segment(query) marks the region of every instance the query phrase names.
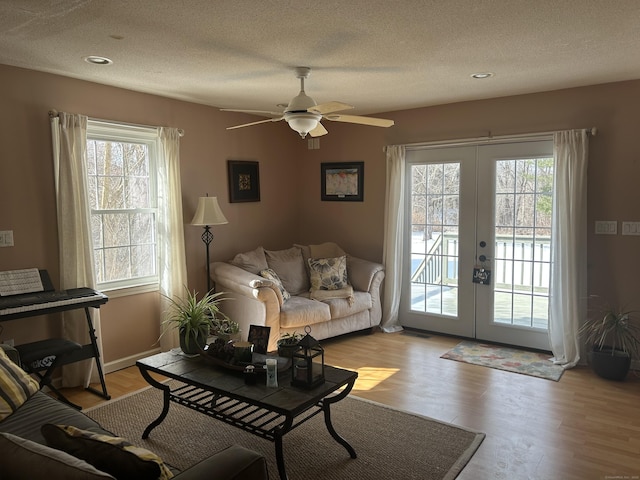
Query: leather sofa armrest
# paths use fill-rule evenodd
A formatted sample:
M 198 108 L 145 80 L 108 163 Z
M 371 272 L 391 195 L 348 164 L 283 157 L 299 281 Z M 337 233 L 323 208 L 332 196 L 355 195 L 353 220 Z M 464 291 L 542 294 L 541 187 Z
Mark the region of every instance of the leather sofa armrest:
M 247 296 L 255 297 L 254 289 L 264 285 L 263 281 L 269 281 L 259 276 L 244 270 L 240 268 L 225 262 L 213 262 L 211 265 L 211 274 L 212 280 L 218 284 L 224 285 L 226 290 L 230 289 L 236 293 L 243 294 Z
M 224 262 L 213 262 L 211 265 L 211 275 L 212 279 L 216 284 L 216 290 L 231 293 L 239 294 L 257 299 L 264 302 L 274 297 L 265 293 L 262 289 L 266 288 L 274 292 L 278 300 L 280 306 L 282 306 L 284 300 L 280 289 L 276 287 L 272 281 L 242 269 L 234 265 Z
M 349 281 L 356 291 L 370 292 L 375 275 L 379 272 L 384 271 L 383 265 L 349 255 L 347 258 L 347 270 Z
M 175 480 L 199 480 L 203 479 L 228 480 L 268 480 L 268 476 L 266 460 L 261 454 L 237 445 L 233 445 L 213 455 L 175 476 Z

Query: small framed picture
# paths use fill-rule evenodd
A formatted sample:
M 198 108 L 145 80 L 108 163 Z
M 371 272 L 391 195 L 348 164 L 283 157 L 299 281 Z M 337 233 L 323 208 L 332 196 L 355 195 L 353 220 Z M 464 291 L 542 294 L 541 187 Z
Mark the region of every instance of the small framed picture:
M 249 330 L 248 337 L 248 341 L 253 344 L 253 352 L 261 354 L 266 354 L 268 346 L 270 331 L 271 327 L 266 326 L 250 325 Z
M 363 201 L 364 195 L 364 162 L 352 162 L 350 163 L 321 163 L 321 201 Z
M 230 203 L 247 202 L 255 202 L 260 201 L 259 162 L 254 161 L 240 161 L 231 160 L 227 161 L 228 167 L 229 199 Z

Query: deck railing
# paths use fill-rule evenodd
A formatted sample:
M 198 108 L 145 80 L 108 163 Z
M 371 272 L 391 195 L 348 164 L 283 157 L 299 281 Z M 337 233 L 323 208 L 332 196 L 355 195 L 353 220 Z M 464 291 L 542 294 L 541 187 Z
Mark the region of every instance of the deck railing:
M 516 290 L 535 291 L 542 294 L 548 293 L 549 286 L 550 252 L 550 237 L 515 236 L 497 235 L 494 252 L 495 258 L 487 263 L 486 267 L 492 270 L 492 278 L 496 289 L 514 288 Z M 415 270 L 411 278 L 411 283 L 438 285 L 447 285 L 454 286 L 458 284 L 458 235 L 450 233 L 434 233 L 429 250 Z

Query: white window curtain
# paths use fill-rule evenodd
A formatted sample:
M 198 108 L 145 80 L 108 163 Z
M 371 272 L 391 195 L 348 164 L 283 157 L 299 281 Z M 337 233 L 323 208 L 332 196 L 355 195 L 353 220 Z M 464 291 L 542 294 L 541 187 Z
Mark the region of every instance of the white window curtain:
M 182 209 L 182 203 L 179 150 L 180 144 L 180 135 L 177 128 L 159 128 L 160 146 L 158 164 L 158 225 L 160 242 L 158 242 L 159 254 L 159 270 L 161 301 L 161 311 L 165 312 L 169 305 L 168 298 L 181 298 L 186 294 L 187 276 Z M 165 351 L 178 347 L 179 343 L 177 330 L 172 328 L 165 331 L 160 340 L 161 349 Z M 160 324 L 161 333 L 164 325 Z
M 405 192 L 405 147 L 401 145 L 386 146 L 386 176 L 387 180 L 384 219 L 384 227 L 383 262 L 385 266 L 385 287 L 383 297 L 383 316 L 381 324 L 381 330 L 388 333 L 402 330 L 399 320 L 399 307 L 401 294 L 403 255 L 404 209 L 403 204 Z
M 588 133 L 584 130 L 554 132 L 554 152 L 556 167 L 554 186 L 554 200 L 552 218 L 553 225 L 552 250 L 554 257 L 552 261 L 549 307 L 549 336 L 555 363 L 559 364 L 566 368 L 574 367 L 580 360 L 580 348 L 578 336 L 579 325 L 586 315 L 587 287 L 586 270 L 587 254 L 586 249 L 587 227 L 587 187 Z
M 90 222 L 86 168 L 86 154 L 87 120 L 86 116 L 62 113 L 51 118 L 52 137 L 58 230 L 60 269 L 60 289 L 67 289 L 81 287 L 95 288 L 96 284 Z M 63 387 L 88 386 L 90 382 L 99 381 L 97 370 L 93 369 L 93 358 L 64 366 L 62 377 Z M 62 313 L 64 337 L 84 345 L 90 342 L 87 323 L 84 311 L 80 309 Z M 102 351 L 100 328 L 100 317 L 98 309 L 92 309 L 93 324 L 98 340 L 98 348 Z

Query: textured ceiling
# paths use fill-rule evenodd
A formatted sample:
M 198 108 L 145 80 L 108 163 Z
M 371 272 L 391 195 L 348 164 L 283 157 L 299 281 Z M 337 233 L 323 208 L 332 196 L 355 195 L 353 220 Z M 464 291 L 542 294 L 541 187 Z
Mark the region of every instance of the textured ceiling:
M 640 78 L 640 0 L 395 0 L 279 0 L 0 0 L 0 63 L 48 72 L 223 108 L 274 110 L 297 94 L 299 87 L 293 67 L 306 66 L 313 68 L 305 90 L 319 103 L 336 100 L 357 106 L 351 113 L 368 114 L 461 101 L 526 93 Z M 115 63 L 107 66 L 90 65 L 82 60 L 87 55 L 107 56 Z M 471 73 L 492 72 L 495 76 L 484 80 L 471 79 Z

